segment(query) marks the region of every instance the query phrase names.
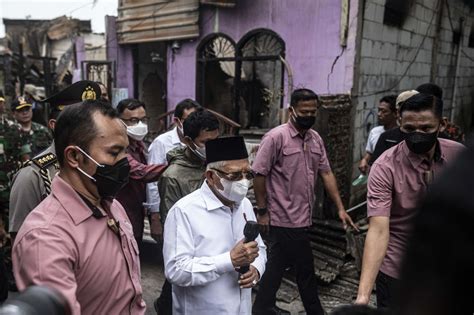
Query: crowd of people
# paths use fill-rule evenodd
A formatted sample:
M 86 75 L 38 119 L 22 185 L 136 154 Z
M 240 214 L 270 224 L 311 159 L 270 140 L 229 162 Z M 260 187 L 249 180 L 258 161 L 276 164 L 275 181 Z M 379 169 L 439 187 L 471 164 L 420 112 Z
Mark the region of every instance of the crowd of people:
M 11 116 L 5 109 L 5 100 L 0 99 L 1 206 L 3 226 L 0 230 L 0 301 L 6 300 L 9 290 L 24 290 L 33 284 L 54 288 L 64 297 L 72 314 L 144 314 L 146 309 L 142 291 L 139 253 L 142 246 L 145 220 L 149 220 L 151 237 L 161 245 L 166 280 L 152 306 L 158 314 L 286 314 L 275 302 L 285 269 L 293 267 L 300 296 L 307 314 L 325 314 L 319 296 L 309 232 L 312 222 L 312 209 L 316 202 L 315 187 L 318 177 L 335 206 L 336 215 L 348 231 L 359 229 L 345 210 L 322 137 L 313 129 L 320 104 L 319 96 L 308 88 L 292 91 L 288 122 L 268 131 L 262 139 L 251 165 L 243 136 L 221 136 L 219 118 L 192 99 L 185 99 L 176 105 L 172 129 L 160 135 L 148 147 L 144 142 L 148 129 L 147 105 L 136 99 L 123 99 L 113 108 L 103 87 L 92 81 L 80 81 L 45 100 L 50 110 L 46 127 L 33 121 L 33 100 L 20 96 L 11 103 Z M 465 229 L 456 232 L 464 245 L 473 237 L 468 223 L 473 196 L 466 190 L 453 191 L 442 186 L 463 170 L 453 169 L 443 182 L 445 170 L 460 156 L 466 166 L 473 153 L 465 150 L 461 133 L 454 135 L 443 115 L 442 89 L 430 82 L 402 94 L 383 96 L 378 107 L 379 125 L 369 133 L 366 152 L 359 165 L 361 173 L 368 174 L 367 199 L 368 232 L 366 238 L 358 293 L 353 305 L 334 310 L 334 314 L 380 314 L 391 311 L 403 314 L 445 314 L 454 305 L 465 314 L 472 314 L 472 303 L 459 301 L 451 293 L 456 290 L 454 278 L 435 278 L 444 255 L 435 248 L 434 241 L 448 246 L 452 241 L 436 233 L 440 225 L 449 224 L 454 231 L 457 220 L 443 222 L 451 197 L 458 196 L 453 208 L 466 218 Z M 459 258 L 462 268 L 469 269 L 472 258 L 467 254 Z M 375 286 L 378 310 L 367 307 Z M 257 222 L 261 235 L 249 236 L 248 227 Z M 246 194 L 252 186 L 257 204 L 252 205 Z M 449 291 L 449 300 L 443 300 L 443 284 Z M 257 286 L 258 290 L 253 301 L 252 289 Z M 422 267 L 427 273 L 417 273 Z

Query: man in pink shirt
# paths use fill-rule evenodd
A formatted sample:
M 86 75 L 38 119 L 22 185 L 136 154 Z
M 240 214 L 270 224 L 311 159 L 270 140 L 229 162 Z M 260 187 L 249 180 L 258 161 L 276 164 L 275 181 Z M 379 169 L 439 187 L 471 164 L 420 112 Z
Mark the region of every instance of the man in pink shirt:
M 401 128 L 405 140 L 382 154 L 373 165 L 369 175 L 367 199 L 367 211 L 370 224 L 365 243 L 362 271 L 356 303 L 367 304 L 375 282 L 377 286 L 377 304 L 379 308 L 390 308 L 398 283 L 400 266 L 411 230 L 413 219 L 417 212 L 419 202 L 425 194 L 427 188 L 433 180 L 438 177 L 445 166 L 452 161 L 464 147 L 459 143 L 437 137 L 442 123 L 443 102 L 435 96 L 420 93 L 409 98 L 400 104 Z
M 318 173 L 322 178 L 325 189 L 337 207 L 339 216 L 345 226 L 354 224 L 345 210 L 339 194 L 335 177 L 331 170 L 323 142 L 318 133 L 311 128 L 315 122 L 315 117 L 319 101 L 317 96 L 313 91 L 306 89 L 298 89 L 293 92 L 291 98 L 290 121 L 269 131 L 263 138 L 252 167 L 256 175 L 254 182 L 255 195 L 258 208 L 257 219 L 264 232 L 269 231 L 269 254 L 265 273 L 262 278 L 253 308 L 254 314 L 278 314 L 275 306 L 276 294 L 281 282 L 284 270 L 290 265 L 294 265 L 296 270 L 296 279 L 301 297 L 307 314 L 324 314 L 318 295 L 317 282 L 314 272 L 313 257 L 307 230 L 312 224 L 312 208 L 315 203 L 315 185 Z
M 145 309 L 140 282 L 140 267 L 137 244 L 134 238 L 132 227 L 123 208 L 114 198 L 119 189 L 128 182 L 130 168 L 126 155 L 128 143 L 126 128 L 118 118 L 116 111 L 109 105 L 100 101 L 86 101 L 82 103 L 68 106 L 57 119 L 55 130 L 55 143 L 60 172 L 52 181 L 51 194 L 38 205 L 28 216 L 18 232 L 13 249 L 14 274 L 19 289 L 23 290 L 29 285 L 42 285 L 56 289 L 66 298 L 73 314 L 144 314 Z

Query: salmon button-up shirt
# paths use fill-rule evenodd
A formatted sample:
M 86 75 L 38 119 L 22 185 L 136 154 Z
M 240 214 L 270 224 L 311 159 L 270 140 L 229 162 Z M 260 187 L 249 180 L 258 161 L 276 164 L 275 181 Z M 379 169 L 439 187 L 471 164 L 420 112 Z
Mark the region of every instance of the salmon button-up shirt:
M 116 232 L 107 226 L 108 216 L 97 208 L 90 207 L 74 189 L 59 176 L 56 176 L 52 183 L 52 193 L 30 213 L 19 230 L 13 249 L 13 263 L 14 275 L 19 289 L 23 290 L 29 285 L 44 285 L 58 290 L 67 300 L 74 315 L 101 314 L 130 314 L 137 315 L 145 313 L 145 304 L 142 298 L 142 290 L 140 282 L 140 265 L 137 245 L 133 235 L 132 227 L 122 206 L 116 201 L 107 204 L 111 214 L 119 223 Z

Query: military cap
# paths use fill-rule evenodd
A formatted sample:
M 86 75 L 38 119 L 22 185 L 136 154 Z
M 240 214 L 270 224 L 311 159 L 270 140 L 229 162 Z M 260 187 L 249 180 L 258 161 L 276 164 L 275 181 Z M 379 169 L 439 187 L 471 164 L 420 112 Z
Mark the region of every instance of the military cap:
M 230 137 L 222 137 L 212 140 L 206 142 L 206 162 L 210 163 L 222 161 L 227 161 L 244 159 L 248 158 L 248 153 L 245 144 L 243 136 L 232 136 Z
M 50 104 L 51 111 L 62 111 L 65 106 L 77 103 L 88 100 L 95 100 L 99 98 L 101 94 L 100 88 L 98 84 L 92 81 L 84 80 L 75 83 L 43 101 Z
M 4 102 L 5 101 L 4 97 L 0 96 L 0 102 Z
M 26 101 L 25 97 L 21 96 L 18 96 L 11 104 L 11 111 L 20 110 L 26 107 L 33 107 L 31 106 L 33 105 Z

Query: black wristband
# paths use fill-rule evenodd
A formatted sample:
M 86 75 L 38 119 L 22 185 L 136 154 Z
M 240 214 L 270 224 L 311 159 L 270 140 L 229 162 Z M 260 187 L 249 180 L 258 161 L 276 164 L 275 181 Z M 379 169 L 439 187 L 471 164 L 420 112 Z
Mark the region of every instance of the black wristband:
M 260 215 L 265 215 L 268 211 L 269 210 L 265 207 L 266 208 L 257 208 L 257 214 Z

